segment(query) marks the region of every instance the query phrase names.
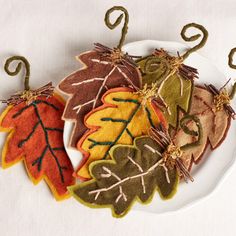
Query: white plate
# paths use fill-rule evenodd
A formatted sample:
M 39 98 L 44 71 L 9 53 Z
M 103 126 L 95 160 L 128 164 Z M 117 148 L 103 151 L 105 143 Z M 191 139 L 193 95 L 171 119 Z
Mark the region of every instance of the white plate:
M 135 209 L 157 213 L 163 213 L 176 211 L 192 205 L 210 195 L 222 181 L 233 165 L 235 161 L 236 147 L 235 143 L 236 133 L 236 123 L 232 121 L 232 124 L 227 135 L 227 137 L 219 148 L 212 152 L 208 149 L 199 165 L 193 167 L 192 174 L 195 180 L 193 183 L 186 184 L 184 183 L 180 183 L 177 194 L 172 199 L 165 201 L 161 200 L 158 194 L 155 195 L 151 203 L 147 205 L 142 205 L 137 202 L 134 206 Z M 208 60 L 197 53 L 193 53 L 185 62 L 185 64 L 192 66 L 198 69 L 200 77 L 199 83 L 212 83 L 219 87 L 221 87 L 227 80 L 223 74 L 213 65 Z M 177 50 L 181 54 L 188 48 L 180 43 L 148 40 L 147 40 L 127 44 L 122 49 L 132 55 L 146 56 L 152 53 L 154 48 L 163 48 L 172 53 L 176 54 Z M 81 160 L 81 153 L 78 151 L 68 147 L 71 132 L 73 125 L 70 121 L 65 123 L 64 138 L 65 145 L 68 153 L 75 168 L 76 168 Z

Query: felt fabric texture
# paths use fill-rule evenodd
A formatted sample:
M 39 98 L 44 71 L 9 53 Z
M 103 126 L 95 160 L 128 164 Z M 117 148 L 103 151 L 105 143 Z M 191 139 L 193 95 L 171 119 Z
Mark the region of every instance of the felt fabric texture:
M 91 207 L 110 207 L 114 217 L 121 217 L 128 213 L 133 203 L 137 200 L 143 203 L 147 203 L 151 201 L 154 194 L 157 191 L 160 195 L 162 199 L 169 199 L 175 194 L 179 179 L 176 169 L 168 170 L 168 174 L 170 182 L 167 182 L 165 169 L 160 165 L 160 161 L 162 158 L 161 154 L 164 150 L 153 140 L 147 136 L 139 137 L 134 140 L 134 146 L 124 145 L 116 145 L 111 149 L 110 154 L 113 160 L 97 161 L 91 164 L 90 168 L 93 179 L 78 185 L 69 188 L 75 198 L 82 203 Z
M 202 128 L 202 136 L 200 144 L 196 146 L 190 148 L 184 151 L 182 158 L 184 165 L 190 170 L 193 163 L 199 163 L 208 145 L 210 145 L 211 149 L 213 150 L 219 146 L 222 143 L 226 136 L 231 122 L 231 118 L 225 110 L 217 111 L 215 109 L 214 100 L 213 102 L 214 97 L 213 94 L 203 87 L 195 86 L 193 92 L 191 106 L 189 113 L 190 115 L 194 115 L 199 118 Z M 179 146 L 185 145 L 187 143 L 191 143 L 195 141 L 195 137 L 187 134 L 181 128 L 177 133 L 174 138 L 174 142 Z M 197 131 L 196 126 L 194 122 L 189 122 L 188 129 Z M 184 116 L 181 114 L 180 119 Z
M 132 82 L 136 87 L 141 87 L 141 75 L 138 69 L 130 65 L 126 65 L 126 67 L 119 65 L 114 65 L 111 61 L 110 56 L 102 56 L 96 51 L 90 51 L 82 54 L 77 58 L 84 66 L 84 68 L 70 75 L 63 80 L 59 85 L 59 89 L 64 93 L 70 96 L 65 109 L 63 116 L 63 120 L 70 120 L 74 122 L 74 129 L 72 134 L 70 143 L 72 147 L 76 147 L 77 143 L 87 129 L 83 122 L 85 116 L 88 112 L 102 104 L 101 99 L 102 95 L 109 89 L 115 87 L 130 86 Z
M 178 112 L 180 108 L 187 112 L 190 105 L 191 94 L 192 94 L 193 81 L 185 79 L 177 72 L 170 76 L 171 71 L 170 66 L 166 60 L 162 58 L 158 58 L 157 56 L 148 56 L 138 61 L 142 74 L 143 84 L 147 84 L 151 86 L 152 84 L 157 82 L 160 89 L 160 95 L 167 107 L 163 112 L 168 122 L 171 126 L 176 127 L 178 120 Z M 153 73 L 146 73 L 145 68 L 146 62 L 151 59 L 156 59 L 156 68 L 153 69 Z
M 147 134 L 150 127 L 154 127 L 161 122 L 165 127 L 166 125 L 165 119 L 160 111 L 149 99 L 146 104 L 142 104 L 142 97 L 136 94 L 130 88 L 115 88 L 107 91 L 102 98 L 103 105 L 92 111 L 85 117 L 85 124 L 90 130 L 79 140 L 77 147 L 83 154 L 83 160 L 77 171 L 77 177 L 88 179 L 91 178 L 90 176 L 88 167 L 90 163 L 96 160 L 105 159 L 109 157 L 109 151 L 111 147 L 117 144 L 132 144 L 135 137 Z
M 55 94 L 48 98 L 44 97 L 37 97 L 37 99 L 28 105 L 24 102 L 14 106 L 8 106 L 2 114 L 0 118 L 0 129 L 5 132 L 9 132 L 2 154 L 2 164 L 3 168 L 7 168 L 20 161 L 24 161 L 25 166 L 29 176 L 35 185 L 36 184 L 43 179 L 47 182 L 52 192 L 57 200 L 61 200 L 70 196 L 66 187 L 75 184 L 75 179 L 73 176 L 73 168 L 69 158 L 66 153 L 63 142 L 63 131 L 64 123 L 61 118 L 64 108 L 64 104 L 59 96 L 55 95 Z

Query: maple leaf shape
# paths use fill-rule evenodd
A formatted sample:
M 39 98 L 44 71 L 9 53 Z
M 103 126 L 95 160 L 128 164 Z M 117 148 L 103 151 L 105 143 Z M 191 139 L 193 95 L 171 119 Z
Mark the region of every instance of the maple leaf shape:
M 212 150 L 213 150 L 219 146 L 222 143 L 226 136 L 231 122 L 231 117 L 225 109 L 219 110 L 221 111 L 216 111 L 214 101 L 214 95 L 209 91 L 205 88 L 199 86 L 195 86 L 193 91 L 191 107 L 188 115 L 197 117 L 200 121 L 202 127 L 202 131 L 201 139 L 198 145 L 193 146 L 185 150 L 182 159 L 185 166 L 190 170 L 193 163 L 198 164 L 209 144 Z M 190 120 L 186 119 L 183 124 L 185 128 L 178 131 L 174 138 L 176 144 L 180 146 L 190 143 L 195 142 L 197 138 L 194 134 L 198 132 L 197 131 L 196 123 Z M 188 135 L 189 131 L 191 131 L 193 135 Z M 180 119 L 185 115 L 181 114 Z M 185 130 L 188 129 L 187 133 Z
M 170 56 L 167 52 L 162 49 L 154 51 L 154 55 L 152 55 L 144 58 L 138 61 L 138 63 L 141 69 L 143 78 L 143 84 L 152 85 L 153 83 L 157 83 L 159 88 L 158 91 L 158 95 L 162 100 L 166 107 L 163 112 L 168 122 L 171 126 L 176 127 L 178 119 L 178 112 L 179 108 L 180 108 L 187 112 L 189 108 L 193 85 L 193 80 L 198 77 L 197 74 L 198 74 L 197 70 L 193 68 L 183 64 L 183 58 L 179 57 Z
M 63 92 L 71 96 L 67 102 L 63 117 L 66 120 L 72 120 L 75 124 L 70 143 L 71 147 L 75 147 L 78 141 L 87 129 L 83 121 L 85 116 L 88 112 L 102 104 L 101 99 L 102 96 L 108 89 L 117 87 L 128 86 L 140 88 L 141 84 L 141 77 L 139 69 L 130 64 L 126 63 L 125 65 L 113 62 L 110 57 L 102 54 L 98 51 L 88 51 L 76 58 L 86 67 L 66 77 L 59 85 L 59 89 Z
M 74 170 L 69 158 L 66 153 L 63 143 L 63 129 L 64 123 L 61 118 L 64 108 L 63 102 L 55 95 L 48 97 L 38 97 L 29 103 L 23 101 L 17 105 L 8 107 L 1 116 L 0 121 L 0 125 L 1 131 L 10 132 L 7 139 L 3 150 L 2 159 L 3 168 L 7 168 L 23 159 L 29 175 L 35 185 L 44 178 L 58 201 L 69 196 L 67 186 L 73 185 L 75 183 L 75 179 L 72 175 Z
M 104 105 L 90 112 L 85 118 L 85 124 L 90 130 L 79 140 L 77 147 L 83 154 L 83 160 L 78 168 L 77 176 L 83 179 L 89 179 L 90 177 L 88 167 L 91 162 L 109 157 L 109 151 L 111 147 L 117 144 L 132 144 L 135 137 L 147 134 L 150 127 L 155 127 L 157 124 L 162 123 L 166 125 L 164 117 L 158 108 L 149 99 L 143 107 L 142 98 L 138 94 L 133 92 L 133 90 L 126 88 L 118 88 L 107 91 L 102 98 Z
M 73 196 L 78 200 L 86 205 L 93 207 L 111 207 L 114 217 L 122 217 L 128 212 L 132 205 L 137 199 L 144 203 L 150 202 L 155 192 L 158 191 L 160 195 L 163 199 L 169 199 L 175 194 L 179 179 L 176 169 L 168 170 L 168 179 L 166 179 L 167 169 L 163 167 L 162 153 L 164 150 L 153 140 L 149 137 L 145 136 L 134 139 L 134 146 L 124 145 L 117 145 L 113 147 L 110 153 L 113 160 L 97 161 L 91 164 L 90 168 L 93 178 L 92 180 L 83 183 L 69 188 Z

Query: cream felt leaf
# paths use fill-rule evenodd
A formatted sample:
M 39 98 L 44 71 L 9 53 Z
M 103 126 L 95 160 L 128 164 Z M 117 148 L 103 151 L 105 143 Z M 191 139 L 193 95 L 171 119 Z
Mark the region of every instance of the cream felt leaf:
M 197 70 L 191 67 L 187 66 L 182 63 L 182 58 L 178 57 L 171 56 L 165 51 L 162 49 L 160 50 L 156 50 L 153 55 L 144 58 L 138 61 L 139 66 L 140 66 L 143 78 L 143 84 L 148 84 L 150 87 L 153 83 L 157 83 L 159 88 L 158 91 L 158 95 L 162 100 L 166 107 L 164 110 L 164 114 L 169 124 L 176 128 L 178 117 L 178 109 L 180 108 L 184 110 L 184 111 L 188 111 L 189 106 L 192 92 L 193 83 L 193 79 L 197 77 Z
M 211 149 L 215 149 L 222 143 L 226 136 L 231 122 L 231 117 L 225 109 L 217 111 L 216 110 L 214 102 L 214 95 L 204 87 L 195 86 L 193 91 L 191 107 L 188 115 L 193 115 L 197 117 L 200 121 L 202 128 L 202 134 L 201 140 L 199 144 L 185 150 L 182 159 L 185 166 L 190 170 L 193 162 L 198 163 L 203 155 L 208 145 L 210 145 Z M 187 134 L 184 129 L 180 129 L 174 138 L 176 144 L 180 146 L 190 143 L 194 142 L 197 138 L 193 135 L 189 135 L 187 131 Z M 188 121 L 183 124 L 189 130 L 197 132 L 196 122 Z M 183 113 L 180 117 L 180 120 L 183 116 Z
M 66 77 L 59 85 L 59 89 L 70 96 L 63 115 L 64 120 L 70 120 L 74 121 L 74 128 L 71 139 L 71 146 L 74 147 L 88 128 L 84 125 L 84 117 L 88 112 L 102 104 L 101 99 L 102 95 L 110 88 L 126 86 L 137 87 L 138 89 L 141 85 L 141 76 L 137 67 L 132 63 L 130 58 L 126 55 L 122 56 L 116 60 L 110 55 L 116 51 L 112 50 L 108 53 L 105 53 L 98 50 L 108 50 L 109 48 L 98 44 L 99 49 L 83 53 L 77 58 L 85 67 Z
M 149 137 L 145 136 L 134 139 L 134 146 L 124 145 L 117 145 L 113 147 L 110 153 L 113 160 L 100 161 L 93 162 L 90 167 L 93 179 L 76 186 L 70 187 L 70 191 L 75 198 L 86 205 L 93 207 L 111 207 L 114 217 L 122 217 L 128 212 L 135 200 L 138 200 L 144 203 L 150 202 L 155 192 L 158 191 L 160 195 L 163 199 L 169 199 L 175 194 L 179 179 L 176 169 L 169 170 L 168 175 L 169 179 L 166 178 L 166 169 L 162 165 L 163 162 L 161 153 L 164 151 L 156 142 Z
M 111 147 L 117 144 L 132 144 L 135 137 L 147 134 L 150 127 L 154 127 L 161 122 L 165 126 L 165 120 L 159 109 L 149 99 L 144 105 L 142 102 L 143 100 L 141 96 L 133 92 L 133 90 L 126 88 L 115 88 L 107 91 L 102 98 L 104 105 L 90 112 L 85 118 L 85 125 L 90 129 L 80 140 L 77 146 L 79 150 L 83 153 L 83 160 L 78 169 L 77 176 L 83 178 L 90 178 L 88 167 L 90 163 L 94 161 L 108 158 Z

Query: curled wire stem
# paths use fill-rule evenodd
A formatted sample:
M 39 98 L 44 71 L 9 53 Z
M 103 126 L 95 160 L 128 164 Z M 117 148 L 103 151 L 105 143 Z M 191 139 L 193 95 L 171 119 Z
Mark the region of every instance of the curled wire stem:
M 30 89 L 29 83 L 30 73 L 30 65 L 26 58 L 21 56 L 14 56 L 8 59 L 7 60 L 4 66 L 4 69 L 7 74 L 11 76 L 15 76 L 21 71 L 22 67 L 22 63 L 24 64 L 26 72 L 24 80 L 24 87 L 26 91 L 29 91 Z M 20 61 L 17 65 L 14 71 L 11 71 L 10 68 L 10 64 L 15 61 Z
M 148 58 L 145 64 L 144 72 L 147 74 L 151 74 L 156 73 L 160 70 L 162 64 L 163 68 L 168 72 L 165 72 L 166 77 L 168 77 L 168 78 L 174 74 L 177 73 L 182 76 L 183 79 L 189 80 L 187 79 L 193 80 L 198 78 L 198 73 L 197 69 L 194 68 L 183 64 L 183 57 L 181 57 L 178 52 L 178 56 L 171 56 L 168 52 L 163 49 L 156 49 L 154 52 L 152 57 Z
M 18 92 L 10 97 L 9 99 L 4 100 L 0 100 L 0 102 L 15 106 L 23 102 L 24 102 L 28 105 L 34 101 L 40 96 L 48 98 L 48 97 L 52 96 L 54 89 L 51 82 L 40 88 L 35 90 L 31 90 L 29 85 L 30 71 L 30 65 L 26 58 L 21 56 L 14 56 L 6 60 L 4 67 L 4 68 L 7 74 L 11 76 L 13 76 L 18 75 L 22 68 L 22 64 L 24 64 L 26 72 L 25 74 L 24 81 L 24 91 Z M 19 61 L 15 69 L 16 70 L 10 70 L 10 66 L 13 61 Z
M 107 11 L 105 15 L 105 19 L 104 20 L 107 27 L 112 30 L 116 28 L 121 22 L 124 16 L 124 23 L 121 34 L 121 37 L 118 45 L 117 48 L 121 50 L 122 47 L 124 43 L 126 35 L 128 31 L 128 28 L 129 16 L 128 12 L 124 7 L 120 6 L 114 6 Z M 110 15 L 115 11 L 122 11 L 123 13 L 118 17 L 114 23 L 111 23 L 110 19 Z
M 184 26 L 181 32 L 181 36 L 183 39 L 184 40 L 188 42 L 192 42 L 198 40 L 201 36 L 201 34 L 196 34 L 189 37 L 190 36 L 186 36 L 186 31 L 190 28 L 194 28 L 198 29 L 202 32 L 203 36 L 202 41 L 201 39 L 200 43 L 195 46 L 191 48 L 182 55 L 184 56 L 182 56 L 184 60 L 192 53 L 196 51 L 204 46 L 208 38 L 208 31 L 203 26 L 196 23 L 191 23 Z
M 202 126 L 200 120 L 197 116 L 187 114 L 187 115 L 183 117 L 180 121 L 180 126 L 184 133 L 185 133 L 192 136 L 198 137 L 196 141 L 191 143 L 188 143 L 182 146 L 181 147 L 182 150 L 186 150 L 193 147 L 197 146 L 201 144 L 203 131 Z M 196 124 L 198 131 L 190 130 L 187 124 L 189 121 L 193 121 Z
M 236 69 L 236 66 L 233 62 L 233 58 L 236 51 L 236 48 L 235 48 L 231 49 L 231 50 L 228 56 L 228 64 L 230 68 L 235 69 Z
M 228 64 L 230 68 L 235 69 L 236 69 L 236 64 L 233 63 L 233 59 L 234 55 L 236 52 L 236 48 L 235 48 L 231 49 L 231 50 L 228 56 Z M 235 82 L 231 91 L 230 96 L 229 94 L 231 101 L 234 97 L 236 92 L 236 82 Z
M 236 82 L 235 82 L 232 88 L 231 92 L 229 96 L 231 100 L 234 98 L 236 91 Z

